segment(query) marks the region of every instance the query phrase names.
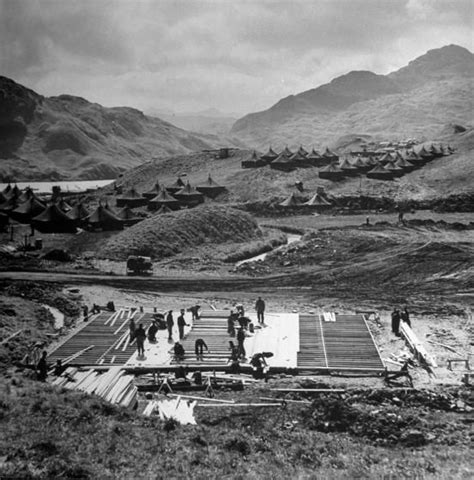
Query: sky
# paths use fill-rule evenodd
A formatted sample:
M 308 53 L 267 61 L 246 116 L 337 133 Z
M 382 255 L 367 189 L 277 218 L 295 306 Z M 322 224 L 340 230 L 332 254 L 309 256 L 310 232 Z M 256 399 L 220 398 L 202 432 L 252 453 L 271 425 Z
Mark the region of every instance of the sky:
M 0 0 L 0 73 L 46 96 L 66 93 L 81 96 L 105 106 L 132 106 L 148 112 L 155 111 L 194 112 L 211 108 L 239 115 L 268 108 L 282 98 L 316 87 L 352 70 L 369 70 L 383 75 L 395 70 L 431 49 L 454 43 L 473 51 L 473 0 L 119 0 Z

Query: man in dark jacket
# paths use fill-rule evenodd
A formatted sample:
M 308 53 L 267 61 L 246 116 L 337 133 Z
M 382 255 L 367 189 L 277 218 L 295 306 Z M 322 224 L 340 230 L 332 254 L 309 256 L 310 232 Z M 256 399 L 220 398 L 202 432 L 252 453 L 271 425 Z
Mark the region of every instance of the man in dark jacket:
M 410 316 L 407 307 L 405 306 L 401 313 L 401 320 L 405 322 L 410 328 L 411 326 Z
M 46 358 L 47 356 L 47 352 L 43 351 L 42 355 L 38 363 L 36 368 L 37 370 L 37 377 L 39 381 L 45 382 L 48 375 L 48 366 Z
M 257 313 L 257 317 L 259 325 L 264 323 L 264 318 L 265 304 L 264 300 L 260 297 L 258 297 L 258 298 L 255 305 L 255 309 Z
M 184 317 L 185 311 L 186 310 L 182 309 L 180 311 L 180 315 L 177 319 L 177 323 L 179 332 L 179 340 L 182 340 L 184 337 L 184 327 L 189 325 L 186 322 Z
M 148 341 L 151 343 L 156 343 L 156 334 L 158 329 L 155 321 L 153 321 L 151 325 L 148 329 L 147 335 L 148 337 Z
M 172 336 L 174 323 L 172 312 L 172 310 L 170 310 L 167 315 L 166 317 L 166 321 L 168 332 L 168 340 L 170 341 L 172 340 Z
M 135 337 L 137 345 L 138 355 L 139 356 L 144 356 L 144 344 L 146 337 L 146 333 L 143 327 L 143 324 L 140 324 L 138 328 L 135 332 Z
M 400 313 L 398 309 L 396 308 L 395 307 L 391 315 L 391 324 L 392 332 L 397 336 L 399 336 L 400 317 Z
M 179 361 L 183 360 L 185 355 L 185 351 L 182 345 L 178 342 L 176 342 L 174 346 L 174 355 L 176 360 Z
M 203 349 L 205 348 L 208 353 L 209 351 L 209 350 L 206 343 L 205 342 L 202 338 L 198 338 L 195 342 L 195 351 L 196 359 L 199 360 L 203 360 Z
M 245 334 L 244 330 L 241 326 L 238 331 L 237 333 L 238 351 L 239 357 L 244 358 L 245 358 L 246 354 L 245 347 L 244 349 Z

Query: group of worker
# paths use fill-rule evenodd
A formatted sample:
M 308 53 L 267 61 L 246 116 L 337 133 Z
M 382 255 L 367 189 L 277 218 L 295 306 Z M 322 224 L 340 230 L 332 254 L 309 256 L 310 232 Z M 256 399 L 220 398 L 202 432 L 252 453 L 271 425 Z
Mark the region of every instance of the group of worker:
M 411 322 L 410 315 L 406 306 L 401 310 L 395 307 L 391 314 L 391 327 L 392 331 L 396 336 L 400 336 L 400 324 L 403 320 L 410 328 L 411 326 Z

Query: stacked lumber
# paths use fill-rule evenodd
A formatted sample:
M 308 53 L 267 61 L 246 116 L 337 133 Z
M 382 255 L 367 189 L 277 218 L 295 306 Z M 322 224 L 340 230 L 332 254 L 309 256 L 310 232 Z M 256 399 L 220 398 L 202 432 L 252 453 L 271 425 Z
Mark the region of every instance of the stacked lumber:
M 96 394 L 108 402 L 126 407 L 133 407 L 137 401 L 137 389 L 134 383 L 134 376 L 124 374 L 120 367 L 112 367 L 104 373 L 100 373 L 93 370 L 79 370 L 73 367 L 68 367 L 63 374 L 52 381 L 53 385 L 72 390 L 79 390 L 89 394 Z
M 423 362 L 427 365 L 431 367 L 437 367 L 437 364 L 435 360 L 427 351 L 421 342 L 408 324 L 404 322 L 401 322 L 400 327 L 400 332 L 406 341 L 409 347 L 414 353 L 418 360 Z

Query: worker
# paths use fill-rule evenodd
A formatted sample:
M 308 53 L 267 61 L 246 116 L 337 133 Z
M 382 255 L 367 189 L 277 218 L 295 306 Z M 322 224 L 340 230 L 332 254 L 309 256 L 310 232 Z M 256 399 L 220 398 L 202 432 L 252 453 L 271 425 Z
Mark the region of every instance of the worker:
M 85 305 L 81 308 L 83 309 L 83 313 L 84 321 L 87 321 L 88 319 L 88 315 L 89 309 L 87 305 Z
M 395 307 L 391 315 L 391 324 L 392 332 L 397 336 L 399 336 L 400 317 L 400 313 L 398 309 L 396 308 Z
M 142 324 L 140 324 L 138 328 L 135 332 L 135 337 L 137 345 L 138 356 L 144 356 L 144 343 L 146 338 L 146 334 Z
M 189 326 L 186 322 L 184 317 L 185 313 L 185 310 L 183 309 L 180 310 L 180 315 L 177 319 L 177 323 L 179 332 L 179 340 L 182 340 L 184 337 L 184 328 L 185 326 Z
M 176 361 L 181 361 L 183 360 L 185 355 L 185 351 L 182 345 L 178 342 L 176 342 L 174 346 L 174 356 Z
M 135 337 L 136 329 L 136 325 L 133 319 L 134 318 L 132 318 L 129 323 L 129 327 L 130 337 L 129 343 L 131 343 L 134 341 Z
M 257 300 L 255 305 L 255 309 L 257 313 L 257 317 L 259 325 L 264 323 L 264 319 L 265 303 L 263 299 L 259 296 Z
M 233 337 L 235 336 L 234 317 L 234 314 L 232 310 L 231 309 L 230 314 L 227 320 L 227 331 L 230 336 Z
M 171 341 L 173 336 L 173 330 L 174 322 L 172 312 L 172 310 L 170 310 L 167 315 L 166 317 L 166 321 L 168 332 L 168 341 Z
M 153 321 L 149 328 L 147 333 L 148 341 L 151 343 L 156 343 L 156 334 L 158 330 L 158 328 L 156 322 L 157 321 Z
M 401 313 L 401 320 L 406 323 L 410 328 L 411 326 L 411 322 L 409 313 L 407 307 L 405 306 Z
M 203 339 L 202 338 L 198 338 L 195 342 L 195 351 L 196 359 L 199 360 L 203 360 L 203 348 L 204 350 L 204 347 L 209 354 L 209 350 L 207 345 Z
M 229 348 L 230 352 L 229 363 L 231 364 L 230 368 L 230 372 L 233 373 L 239 373 L 240 371 L 239 357 L 238 353 L 238 349 L 232 341 L 229 341 Z
M 238 350 L 238 354 L 240 358 L 245 358 L 246 354 L 245 347 L 244 348 L 245 335 L 244 328 L 240 327 L 237 333 Z
M 195 305 L 187 309 L 189 310 L 187 311 L 191 312 L 193 321 L 199 319 L 199 315 L 200 305 Z
M 37 375 L 37 379 L 40 381 L 45 382 L 48 374 L 48 366 L 46 358 L 47 356 L 47 352 L 43 351 L 40 359 L 36 367 Z
M 265 378 L 266 382 L 268 380 L 267 373 L 269 369 L 265 357 L 264 353 L 257 353 L 252 356 L 250 363 L 252 367 L 253 373 L 254 378 L 259 379 Z
M 53 374 L 55 376 L 60 376 L 66 370 L 67 366 L 62 365 L 62 360 L 60 359 L 58 359 L 54 367 Z
M 236 311 L 238 315 L 239 313 L 239 316 L 244 316 L 245 314 L 244 308 L 242 304 L 238 304 L 237 306 L 236 304 Z

